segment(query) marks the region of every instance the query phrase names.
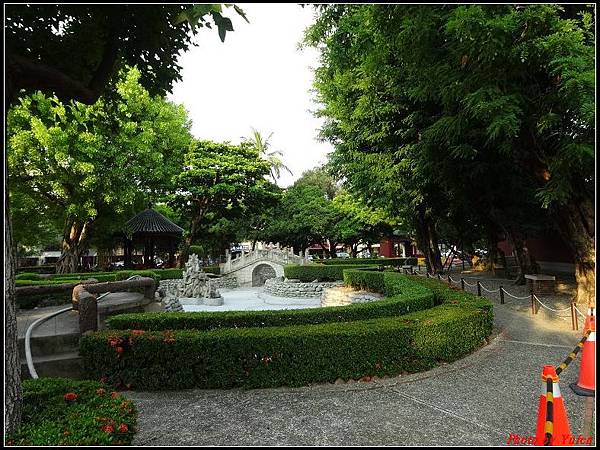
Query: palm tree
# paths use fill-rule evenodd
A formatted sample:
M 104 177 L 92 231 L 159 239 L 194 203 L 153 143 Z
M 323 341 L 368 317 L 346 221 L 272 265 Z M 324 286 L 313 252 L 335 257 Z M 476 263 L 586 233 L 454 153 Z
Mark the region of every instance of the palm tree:
M 270 133 L 266 139 L 263 138 L 260 132 L 253 128 L 252 129 L 252 136 L 246 140 L 251 142 L 259 152 L 260 156 L 269 162 L 271 166 L 270 171 L 270 175 L 274 182 L 275 182 L 280 178 L 282 169 L 286 170 L 290 175 L 294 175 L 286 165 L 284 165 L 282 159 L 283 153 L 277 150 L 269 151 L 271 145 L 269 141 L 274 133 Z

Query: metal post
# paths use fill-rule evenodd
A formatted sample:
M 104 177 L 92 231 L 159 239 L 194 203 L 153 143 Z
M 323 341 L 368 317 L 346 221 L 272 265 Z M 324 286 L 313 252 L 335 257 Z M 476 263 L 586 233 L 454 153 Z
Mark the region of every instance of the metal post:
M 535 303 L 534 294 L 532 293 L 530 294 L 531 298 L 531 302 L 532 314 L 534 315 L 536 314 L 535 307 Z
M 448 284 L 451 285 L 452 284 L 450 275 L 448 273 Z
M 575 302 L 572 301 L 571 303 L 572 329 L 574 330 L 578 330 L 578 319 L 577 315 L 576 306 Z
M 464 278 L 461 277 L 460 282 L 461 280 L 461 288 L 464 292 L 465 288 L 465 283 Z
M 426 278 L 429 278 L 429 272 L 426 272 Z
M 477 294 L 480 298 L 481 296 L 481 285 L 479 281 L 477 281 Z
M 438 281 L 441 281 L 441 276 L 438 272 L 438 275 L 437 273 Z
M 500 299 L 500 303 L 503 304 L 504 304 L 504 291 L 502 286 L 499 287 Z

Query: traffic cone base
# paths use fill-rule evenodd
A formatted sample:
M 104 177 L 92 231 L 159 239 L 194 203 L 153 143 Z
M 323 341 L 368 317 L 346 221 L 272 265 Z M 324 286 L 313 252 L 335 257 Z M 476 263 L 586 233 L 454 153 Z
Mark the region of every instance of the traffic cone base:
M 595 389 L 588 389 L 580 387 L 577 383 L 572 383 L 569 385 L 575 394 L 576 394 L 580 396 L 591 396 L 591 397 L 595 396 Z
M 583 346 L 581 356 L 580 372 L 578 382 L 570 384 L 571 389 L 578 395 L 583 396 L 595 396 L 595 342 L 596 338 L 595 327 L 595 316 L 588 312 L 588 316 L 586 318 L 584 330 L 585 333 L 590 332 Z

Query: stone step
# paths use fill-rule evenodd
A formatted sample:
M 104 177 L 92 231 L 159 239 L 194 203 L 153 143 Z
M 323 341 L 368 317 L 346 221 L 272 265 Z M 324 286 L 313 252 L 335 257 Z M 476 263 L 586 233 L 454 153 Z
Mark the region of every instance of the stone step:
M 38 357 L 34 357 L 33 361 L 36 372 L 40 378 L 47 377 L 59 377 L 79 379 L 83 379 L 83 371 L 81 363 L 81 359 L 78 352 L 66 352 L 62 353 L 49 355 Z M 22 379 L 31 379 L 26 360 L 23 357 L 21 361 L 21 375 Z
M 78 352 L 80 335 L 79 333 L 63 333 L 52 336 L 33 336 L 30 340 L 30 346 L 31 352 L 34 357 L 37 355 L 49 355 L 70 352 Z M 25 338 L 18 338 L 18 344 L 19 354 L 21 358 L 25 359 Z

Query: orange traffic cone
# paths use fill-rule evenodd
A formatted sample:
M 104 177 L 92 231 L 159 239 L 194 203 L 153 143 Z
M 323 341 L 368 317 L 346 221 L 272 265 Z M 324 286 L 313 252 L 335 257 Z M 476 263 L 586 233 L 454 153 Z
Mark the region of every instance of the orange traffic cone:
M 573 445 L 573 444 L 563 399 L 561 395 L 555 367 L 551 365 L 545 365 L 542 374 L 542 391 L 539 402 L 536 438 L 535 445 L 541 446 L 546 445 Z M 547 394 L 547 380 L 552 379 L 552 392 Z M 549 443 L 546 442 L 550 439 Z
M 570 384 L 571 389 L 578 395 L 585 396 L 595 396 L 595 315 L 591 315 L 594 313 L 590 308 L 585 321 L 584 332 L 585 334 L 589 329 L 590 333 L 587 339 L 583 345 L 580 368 L 579 382 Z

